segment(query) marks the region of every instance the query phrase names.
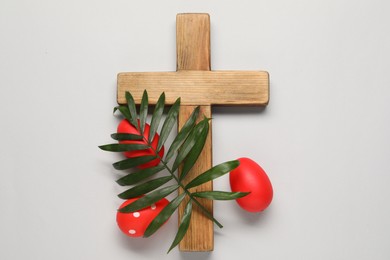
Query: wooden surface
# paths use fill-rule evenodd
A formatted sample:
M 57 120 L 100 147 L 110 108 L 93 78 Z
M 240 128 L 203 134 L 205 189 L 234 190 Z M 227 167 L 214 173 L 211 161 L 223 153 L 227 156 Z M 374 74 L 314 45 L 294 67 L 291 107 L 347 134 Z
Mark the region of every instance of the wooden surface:
M 177 43 L 177 72 L 118 73 L 117 103 L 126 104 L 125 91 L 131 92 L 137 105 L 141 103 L 142 93 L 146 88 L 149 96 L 149 104 L 155 104 L 163 91 L 166 95 L 166 104 L 173 104 L 177 98 L 181 96 L 181 105 L 178 122 L 178 128 L 181 128 L 196 106 L 200 105 L 201 111 L 199 119 L 202 119 L 204 115 L 211 118 L 211 105 L 267 105 L 269 98 L 269 76 L 267 72 L 261 71 L 210 71 L 210 18 L 208 14 L 178 14 L 176 31 Z M 214 223 L 206 217 L 194 203 L 193 212 L 189 230 L 179 245 L 180 251 L 212 251 L 214 246 Z M 185 179 L 189 181 L 212 167 L 212 148 L 211 121 L 209 135 L 206 141 L 205 146 L 196 163 Z M 194 190 L 201 191 L 212 190 L 212 181 L 194 188 Z M 211 213 L 213 209 L 212 200 L 198 199 Z M 180 221 L 186 204 L 182 203 L 178 209 Z
M 197 205 L 193 204 L 193 210 L 190 227 L 187 233 L 179 245 L 179 249 L 182 251 L 212 251 L 214 246 L 214 235 L 213 222 L 206 217 L 198 207 Z M 211 168 L 212 166 L 212 148 L 211 121 L 210 123 L 209 134 L 202 152 L 199 157 L 199 158 L 185 179 L 188 180 L 183 182 L 185 184 L 201 173 Z M 181 128 L 196 106 L 182 106 L 180 110 L 178 127 Z M 211 181 L 202 185 L 189 189 L 193 192 L 198 191 L 209 191 L 213 189 L 213 185 Z M 205 199 L 197 199 L 200 203 L 212 213 L 213 211 L 213 201 Z M 204 115 L 211 118 L 211 106 L 201 106 L 199 120 Z M 186 201 L 188 201 L 188 198 L 184 201 L 178 209 L 179 217 L 179 222 L 184 211 Z M 180 188 L 179 193 L 183 192 Z
M 192 93 L 185 98 L 186 103 L 194 102 L 195 106 L 187 105 L 181 106 L 178 126 L 179 131 L 197 105 L 206 104 L 201 106 L 198 121 L 205 116 L 211 118 L 211 108 L 210 103 L 206 102 L 206 96 L 211 95 L 208 91 L 216 90 L 212 87 L 206 90 L 198 89 L 203 84 L 196 84 L 199 75 L 203 75 L 200 70 L 206 71 L 210 71 L 210 18 L 208 14 L 179 14 L 176 21 L 177 63 L 177 75 L 191 75 L 195 76 L 183 81 L 194 85 L 187 86 L 181 85 L 181 92 Z M 214 235 L 213 222 L 207 218 L 198 206 L 193 204 L 193 212 L 189 229 L 185 236 L 178 246 L 181 251 L 212 251 L 214 247 Z M 209 134 L 202 152 L 199 157 L 196 163 L 186 177 L 187 182 L 212 167 L 212 162 L 211 121 L 210 123 Z M 208 191 L 213 190 L 212 181 L 191 189 L 191 191 Z M 213 207 L 213 200 L 202 199 L 198 201 L 212 213 Z M 179 222 L 183 214 L 186 205 L 183 202 L 179 207 Z M 203 102 L 195 102 L 200 100 L 195 100 L 195 96 L 203 96 Z M 189 70 L 199 70 L 198 72 L 194 71 Z M 183 191 L 179 190 L 179 193 Z
M 210 18 L 208 14 L 178 14 L 176 18 L 176 36 L 177 70 L 205 70 L 207 71 L 211 69 L 210 62 Z
M 167 104 L 173 104 L 177 97 L 181 97 L 182 104 L 187 105 L 241 105 L 267 105 L 269 98 L 269 77 L 267 72 L 261 71 L 197 71 L 181 70 L 177 72 L 156 72 L 134 73 L 122 73 L 118 74 L 118 104 L 126 104 L 125 92 L 130 91 L 134 97 L 135 101 L 140 103 L 142 96 L 143 90 L 147 89 L 151 102 L 156 102 L 162 91 L 166 93 L 166 100 Z

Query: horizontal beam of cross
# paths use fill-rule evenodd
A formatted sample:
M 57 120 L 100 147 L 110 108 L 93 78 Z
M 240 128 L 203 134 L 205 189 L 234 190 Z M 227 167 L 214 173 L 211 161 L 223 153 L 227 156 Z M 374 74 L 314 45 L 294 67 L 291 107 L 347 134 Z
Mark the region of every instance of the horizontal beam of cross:
M 181 105 L 226 105 L 230 106 L 241 105 L 246 105 L 263 106 L 268 104 L 269 98 L 269 76 L 267 72 L 263 71 L 196 71 L 184 70 L 176 72 L 165 72 L 123 73 L 118 73 L 118 83 L 117 102 L 120 104 L 126 104 L 125 93 L 127 91 L 131 92 L 137 104 L 140 104 L 144 89 L 148 89 L 149 101 L 152 105 L 156 103 L 161 92 L 165 92 L 166 98 L 166 104 L 173 104 L 178 97 L 181 97 Z

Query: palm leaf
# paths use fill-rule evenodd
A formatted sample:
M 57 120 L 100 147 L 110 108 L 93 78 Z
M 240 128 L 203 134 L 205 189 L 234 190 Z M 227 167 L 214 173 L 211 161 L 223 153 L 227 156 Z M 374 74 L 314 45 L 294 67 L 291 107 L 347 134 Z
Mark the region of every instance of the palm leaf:
M 218 165 L 213 167 L 195 178 L 184 187 L 187 189 L 192 188 L 207 182 L 215 179 L 229 172 L 239 166 L 239 161 L 237 160 L 233 160 L 235 161 L 229 161 Z
M 204 133 L 205 128 L 209 129 L 208 128 L 208 120 L 209 119 L 205 118 L 196 125 L 195 126 L 192 130 L 187 138 L 180 148 L 179 152 L 176 158 L 172 167 L 172 170 L 175 171 L 183 160 L 184 160 L 196 143 L 197 141 Z
M 167 253 L 169 253 L 172 249 L 178 245 L 183 238 L 188 229 L 190 223 L 192 212 L 192 204 L 191 200 L 189 200 L 184 211 L 184 213 L 182 217 L 181 222 L 179 226 L 178 231 L 173 242 L 170 247 Z
M 158 201 L 172 193 L 174 191 L 178 189 L 179 185 L 173 185 L 171 186 L 165 187 L 154 191 L 142 197 L 130 204 L 120 209 L 119 208 L 119 212 L 126 213 L 128 213 L 136 211 L 144 208 Z
M 174 178 L 171 176 L 165 176 L 163 177 L 157 178 L 146 182 L 134 187 L 127 190 L 119 194 L 118 197 L 122 199 L 128 199 L 137 197 L 145 194 L 156 189 L 157 188 L 163 185 Z
M 118 109 L 122 115 L 130 122 L 131 122 L 131 117 L 130 112 L 127 106 L 122 105 L 115 107 L 113 111 L 114 114 Z
M 154 112 L 152 116 L 150 127 L 150 130 L 148 139 L 149 143 L 152 143 L 153 139 L 161 120 L 162 114 L 164 109 L 165 101 L 165 93 L 162 93 L 159 98 L 156 104 Z
M 183 200 L 186 194 L 184 192 L 181 194 L 169 203 L 153 220 L 148 226 L 144 234 L 144 237 L 148 237 L 155 233 L 169 218 L 175 211 Z
M 144 130 L 147 117 L 148 111 L 148 95 L 146 90 L 144 90 L 141 102 L 140 109 L 140 125 L 141 133 L 144 133 Z
M 145 231 L 144 236 L 148 237 L 157 231 L 177 209 L 187 195 L 190 198 L 186 206 L 175 238 L 168 252 L 178 245 L 185 235 L 189 227 L 192 213 L 192 203 L 197 204 L 204 214 L 220 227 L 222 226 L 200 202 L 198 198 L 218 200 L 233 200 L 246 196 L 248 192 L 203 191 L 191 193 L 189 189 L 217 178 L 231 171 L 239 165 L 239 161 L 230 161 L 217 165 L 206 171 L 191 181 L 185 187 L 181 181 L 185 177 L 199 158 L 205 144 L 209 130 L 209 119 L 205 118 L 196 124 L 200 109 L 199 105 L 194 110 L 173 141 L 160 165 L 150 168 L 135 171 L 117 180 L 118 184 L 122 186 L 131 185 L 137 185 L 117 195 L 123 199 L 134 198 L 146 194 L 118 211 L 126 213 L 133 212 L 149 206 L 167 196 L 182 186 L 185 191 L 174 199 L 154 218 Z M 124 117 L 138 130 L 140 134 L 117 133 L 110 135 L 113 139 L 118 141 L 133 140 L 137 141 L 144 140 L 148 144 L 142 144 L 144 142 L 111 144 L 99 146 L 101 150 L 116 152 L 123 152 L 149 149 L 160 125 L 165 105 L 165 93 L 160 95 L 151 118 L 149 136 L 145 138 L 144 133 L 147 119 L 149 103 L 147 90 L 145 90 L 142 97 L 138 116 L 133 96 L 129 92 L 125 93 L 127 105 L 121 105 L 114 108 L 114 114 L 118 109 Z M 177 120 L 180 107 L 180 97 L 170 108 L 161 128 L 159 141 L 155 150 L 160 151 L 168 138 Z M 127 159 L 112 164 L 116 170 L 124 170 L 142 165 L 159 157 L 146 155 Z M 148 180 L 152 176 L 164 169 L 168 170 L 171 175 Z M 174 177 L 174 171 L 182 164 L 181 178 Z M 174 178 L 178 183 L 164 188 L 163 186 Z M 169 161 L 176 155 L 172 168 L 168 166 Z
M 165 158 L 166 162 L 168 162 L 183 143 L 186 139 L 188 135 L 193 128 L 196 122 L 200 109 L 199 105 L 192 113 L 184 125 L 175 138 L 170 147 Z
M 138 150 L 144 150 L 149 149 L 149 146 L 141 144 L 121 144 L 113 143 L 115 144 L 111 144 L 103 145 L 99 146 L 99 148 L 105 151 L 116 152 L 122 152 Z
M 251 192 L 233 192 L 215 191 L 205 191 L 201 192 L 196 192 L 191 194 L 195 197 L 216 200 L 234 200 L 245 196 L 249 194 Z
M 182 169 L 180 176 L 180 179 L 183 180 L 188 173 L 196 162 L 199 156 L 202 151 L 206 141 L 209 131 L 209 124 L 205 122 L 205 126 L 206 127 L 202 128 L 202 132 L 200 133 L 199 137 L 197 137 L 195 144 L 192 148 L 185 160 Z
M 173 127 L 176 122 L 180 107 L 180 98 L 178 98 L 170 109 L 165 120 L 160 133 L 161 133 L 157 147 L 157 151 L 160 151 L 161 148 L 164 144 L 169 135 Z
M 165 167 L 164 165 L 160 165 L 150 168 L 143 169 L 133 173 L 131 173 L 121 178 L 116 181 L 119 185 L 123 186 L 132 185 L 138 183 L 138 182 L 148 178 L 148 177 L 152 176 L 166 168 Z
M 139 130 L 139 126 L 137 120 L 137 114 L 136 107 L 133 96 L 127 91 L 126 91 L 125 95 L 127 102 L 128 107 L 130 114 L 130 123 L 138 130 Z
M 127 140 L 142 140 L 143 138 L 143 136 L 134 134 L 120 133 L 113 133 L 115 134 L 111 134 L 112 139 L 120 141 Z
M 156 156 L 142 156 L 138 157 L 135 157 L 127 159 L 117 162 L 113 164 L 113 167 L 118 170 L 123 170 L 135 167 L 151 161 L 157 158 Z

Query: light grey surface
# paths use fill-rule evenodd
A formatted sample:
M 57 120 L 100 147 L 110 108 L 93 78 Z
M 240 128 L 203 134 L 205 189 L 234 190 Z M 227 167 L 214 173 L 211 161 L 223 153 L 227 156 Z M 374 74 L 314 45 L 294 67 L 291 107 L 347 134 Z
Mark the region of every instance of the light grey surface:
M 221 1 L 167 1 L 40 1 L 2 0 L 0 4 L 0 116 L 1 120 L 0 195 L 0 259 L 8 259 L 197 259 L 390 259 L 390 217 L 390 137 L 390 65 L 389 2 L 377 0 L 355 1 L 338 0 L 320 1 L 305 0 L 295 1 Z M 115 101 L 116 73 L 123 71 L 175 71 L 175 14 L 182 12 L 207 12 L 211 14 L 212 40 L 212 68 L 216 70 L 268 70 L 271 76 L 271 102 L 265 110 L 249 108 L 214 108 L 213 134 L 214 164 L 244 156 L 258 161 L 268 173 L 274 187 L 275 195 L 271 207 L 261 215 L 242 212 L 235 203 L 221 202 L 215 205 L 215 215 L 226 227 L 215 232 L 215 252 L 186 254 L 175 250 L 168 255 L 164 254 L 175 234 L 176 216 L 171 220 L 151 239 L 129 239 L 120 234 L 115 224 L 115 211 L 121 201 L 115 196 L 121 189 L 113 182 L 119 175 L 110 164 L 121 157 L 99 151 L 97 145 L 110 142 L 109 134 L 113 132 L 119 119 L 111 114 Z M 228 189 L 228 177 L 215 181 L 215 189 Z

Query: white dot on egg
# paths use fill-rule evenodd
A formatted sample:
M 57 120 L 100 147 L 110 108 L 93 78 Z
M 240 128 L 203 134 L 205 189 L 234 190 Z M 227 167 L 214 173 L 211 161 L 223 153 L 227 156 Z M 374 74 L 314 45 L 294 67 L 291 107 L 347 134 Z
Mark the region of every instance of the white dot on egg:
M 140 213 L 139 212 L 135 212 L 134 211 L 133 216 L 136 218 L 140 217 Z
M 129 232 L 129 234 L 133 234 L 131 235 L 136 234 L 136 231 L 134 229 L 130 229 Z
M 152 204 L 151 207 L 152 210 L 155 210 L 156 209 L 156 205 L 154 204 Z

